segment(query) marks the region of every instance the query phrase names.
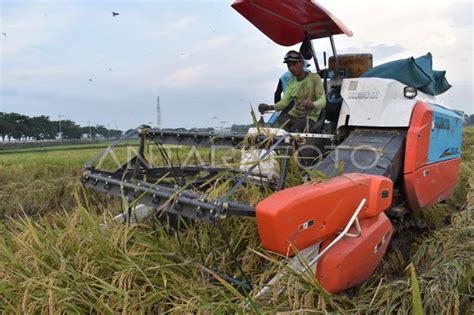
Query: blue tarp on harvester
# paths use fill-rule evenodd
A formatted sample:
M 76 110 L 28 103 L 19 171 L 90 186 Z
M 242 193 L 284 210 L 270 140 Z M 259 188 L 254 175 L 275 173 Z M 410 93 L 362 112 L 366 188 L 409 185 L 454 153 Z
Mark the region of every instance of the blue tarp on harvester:
M 437 71 L 432 69 L 432 56 L 430 52 L 425 55 L 417 58 L 412 57 L 407 59 L 403 59 L 389 62 L 375 67 L 362 74 L 361 77 L 373 77 L 391 79 L 396 80 L 408 86 L 413 86 L 427 94 L 434 95 L 438 95 L 443 93 L 448 90 L 451 86 L 446 79 L 445 76 L 446 71 Z

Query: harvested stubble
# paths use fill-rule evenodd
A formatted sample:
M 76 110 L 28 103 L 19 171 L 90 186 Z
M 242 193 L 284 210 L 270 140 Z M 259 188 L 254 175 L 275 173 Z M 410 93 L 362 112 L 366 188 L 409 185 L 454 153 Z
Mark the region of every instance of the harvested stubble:
M 287 278 L 284 292 L 273 301 L 247 299 L 231 288 L 219 284 L 200 264 L 241 277 L 227 249 L 225 241 L 218 227 L 190 223 L 187 229 L 178 233 L 168 233 L 159 223 L 153 227 L 116 224 L 101 229 L 100 223 L 109 220 L 112 215 L 107 212 L 99 214 L 91 200 L 70 193 L 69 197 L 76 206 L 73 212 L 65 212 L 59 207 L 46 219 L 40 217 L 30 218 L 17 209 L 17 219 L 4 221 L 0 226 L 0 309 L 8 313 L 70 312 L 129 313 L 162 312 L 183 313 L 220 313 L 277 312 L 281 311 L 315 313 L 333 312 L 340 313 L 410 313 L 413 309 L 412 293 L 415 287 L 406 266 L 413 264 L 420 289 L 421 303 L 427 313 L 472 313 L 473 284 L 471 280 L 473 273 L 473 211 L 467 206 L 460 212 L 443 213 L 443 221 L 451 224 L 422 235 L 414 247 L 411 261 L 406 261 L 396 249 L 389 252 L 375 274 L 365 283 L 340 295 L 327 295 L 313 279 L 297 276 Z M 245 273 L 253 284 L 262 287 L 279 267 L 276 256 L 264 252 L 260 246 L 254 219 L 235 219 L 225 220 L 221 225 Z M 464 138 L 470 141 L 464 149 L 463 175 L 466 179 L 463 188 L 472 186 L 472 148 L 474 129 Z M 239 198 L 255 197 L 255 192 L 239 190 Z M 472 201 L 472 189 L 467 188 L 470 194 L 468 198 Z M 68 171 L 62 169 L 62 174 L 67 175 Z

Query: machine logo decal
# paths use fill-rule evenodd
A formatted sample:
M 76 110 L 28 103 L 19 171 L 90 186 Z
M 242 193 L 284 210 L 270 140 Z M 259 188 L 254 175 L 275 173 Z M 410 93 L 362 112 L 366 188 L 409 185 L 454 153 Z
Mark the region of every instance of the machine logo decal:
M 371 92 L 350 92 L 348 98 L 351 99 L 378 99 L 379 97 L 379 93 L 378 91 L 375 91 Z
M 448 148 L 445 150 L 443 152 L 439 157 L 440 158 L 449 156 L 454 155 L 460 154 L 459 148 L 457 147 L 450 147 L 452 148 Z
M 306 222 L 305 222 L 299 226 L 299 230 L 301 231 L 309 228 L 314 225 L 314 220 L 312 219 L 310 220 Z

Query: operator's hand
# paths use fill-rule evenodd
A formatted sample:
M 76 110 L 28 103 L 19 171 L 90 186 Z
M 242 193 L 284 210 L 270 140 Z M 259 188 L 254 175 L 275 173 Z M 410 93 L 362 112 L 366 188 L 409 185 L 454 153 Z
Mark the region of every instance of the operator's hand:
M 274 106 L 263 103 L 261 103 L 260 105 L 259 103 L 258 109 L 261 114 L 263 114 L 267 111 L 275 109 L 274 108 Z
M 308 110 L 313 108 L 313 102 L 310 100 L 303 100 L 302 102 L 301 100 L 300 106 L 301 106 L 306 109 Z

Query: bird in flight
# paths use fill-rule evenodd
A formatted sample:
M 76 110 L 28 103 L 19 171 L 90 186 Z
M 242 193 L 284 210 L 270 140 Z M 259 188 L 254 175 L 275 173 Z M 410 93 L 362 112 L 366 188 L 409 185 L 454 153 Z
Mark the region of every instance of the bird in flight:
M 93 81 L 90 77 L 89 81 Z
M 113 18 L 114 17 L 120 14 L 121 13 L 113 12 L 112 13 Z
M 4 32 L 1 33 L 6 37 L 7 37 L 7 34 Z

